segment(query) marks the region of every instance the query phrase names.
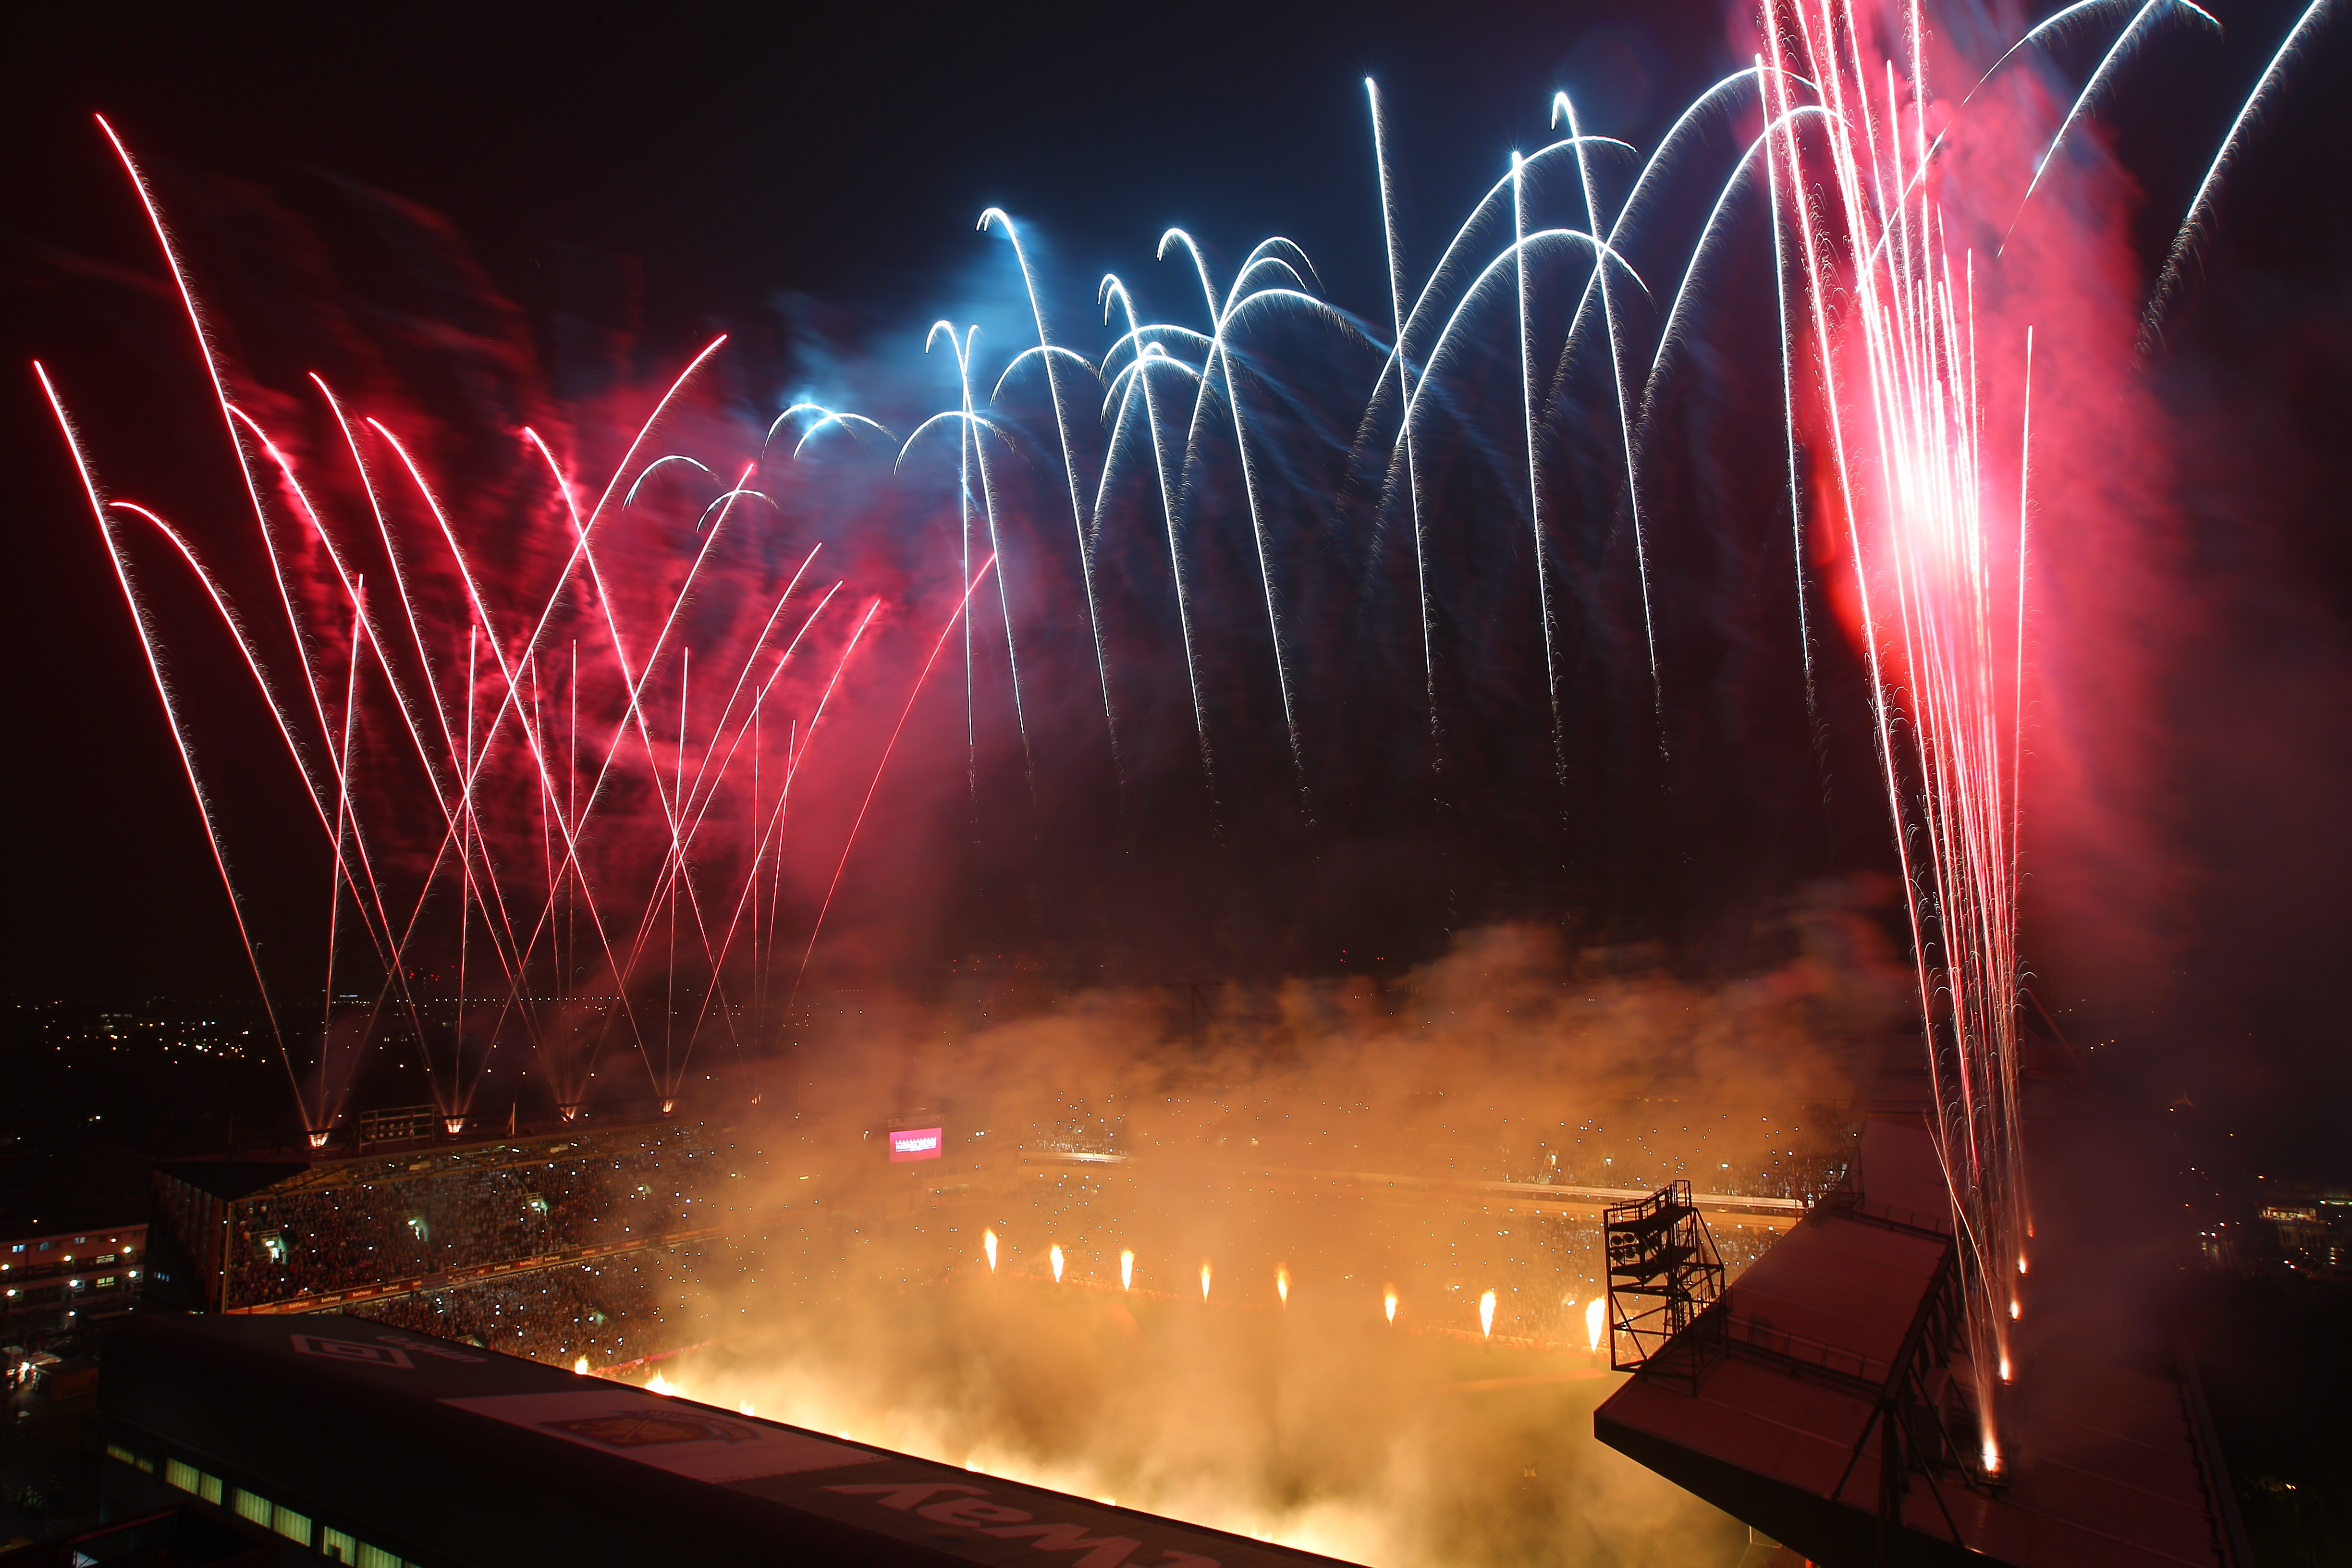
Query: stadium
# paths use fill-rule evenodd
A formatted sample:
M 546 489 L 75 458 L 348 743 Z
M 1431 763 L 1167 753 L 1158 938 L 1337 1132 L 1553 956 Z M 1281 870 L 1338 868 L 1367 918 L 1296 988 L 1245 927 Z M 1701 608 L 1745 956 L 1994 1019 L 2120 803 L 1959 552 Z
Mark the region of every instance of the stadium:
M 28 391 L 80 549 L 30 685 L 97 715 L 137 787 L 109 810 L 53 796 L 36 839 L 89 846 L 46 908 L 102 983 L 249 990 L 192 1038 L 57 990 L 38 1077 L 57 1092 L 0 1134 L 42 1143 L 43 1196 L 9 1205 L 7 1518 L 47 1561 L 415 1567 L 761 1559 L 1093 1568 L 1622 1568 L 1664 1563 L 2246 1568 L 2241 1483 L 2287 1497 L 2326 1441 L 2233 1484 L 2197 1360 L 2237 1354 L 2245 1318 L 2184 1328 L 2181 1245 L 2267 1127 L 2325 1131 L 2210 1060 L 2227 986 L 2186 980 L 2199 875 L 2235 864 L 2204 823 L 2284 795 L 2182 713 L 2326 705 L 2169 634 L 2201 618 L 2203 498 L 2250 492 L 2284 391 L 2218 422 L 2165 378 L 2221 234 L 2219 192 L 2320 37 L 2325 1 L 2228 29 L 2201 6 L 2009 11 L 1772 0 L 1639 52 L 1597 11 L 1551 87 L 1504 86 L 1550 46 L 1486 47 L 1475 99 L 1517 106 L 1429 140 L 1426 88 L 1340 68 L 1356 147 L 1261 130 L 1237 166 L 1296 142 L 1308 226 L 1168 210 L 1165 184 L 1076 117 L 1108 54 L 1017 91 L 1003 54 L 896 36 L 815 54 L 858 89 L 753 156 L 702 100 L 763 115 L 773 95 L 615 52 L 633 94 L 689 83 L 696 108 L 585 182 L 679 153 L 666 195 L 733 163 L 665 242 L 748 269 L 656 327 L 637 258 L 514 232 L 489 251 L 395 178 L 205 184 L 128 106 L 76 106 L 115 205 L 32 268 L 55 293 Z M 807 126 L 877 125 L 928 58 L 1051 130 L 955 216 L 973 258 L 937 301 L 873 260 L 881 229 L 935 216 L 933 128 L 826 216 Z M 1146 117 L 1183 140 L 1332 86 L 1320 29 L 1287 80 L 1243 95 L 1170 54 L 1117 59 L 1214 111 Z M 2132 150 L 2117 82 L 2158 29 L 2210 54 L 2166 158 Z M 861 279 L 834 304 L 745 280 L 775 259 L 705 228 L 753 207 L 787 216 Z M 2259 1208 L 2298 1268 L 2338 1269 L 2316 1141 Z M 37 1497 L 40 1446 L 80 1453 L 95 1500 Z M 1472 150 L 1488 162 L 1433 223 L 1412 188 Z M 1104 175 L 1037 211 L 1029 176 L 1077 150 Z M 453 170 L 502 166 L 512 130 L 447 142 Z M 1275 19 L 1202 29 L 1238 71 Z M 1160 239 L 1097 283 L 1113 223 Z M 2191 143 L 2186 202 L 2133 205 Z M 84 634 L 94 602 L 128 614 L 107 652 Z M 2177 60 L 2134 115 L 2189 102 Z M 166 855 L 153 795 L 185 781 Z M 416 119 L 408 68 L 379 125 Z M 2097 1094 L 2086 1055 L 2129 1042 Z
M 1150 1095 L 1118 1077 L 1010 1084 L 977 1067 L 898 1110 L 809 1087 L 794 1109 L 742 1103 L 462 1139 L 429 1118 L 375 1118 L 342 1149 L 164 1163 L 153 1173 L 148 1305 L 197 1312 L 185 1328 L 141 1327 L 135 1352 L 110 1352 L 102 1388 L 116 1511 L 236 1515 L 238 1497 L 338 1561 L 467 1563 L 499 1530 L 472 1503 L 429 1522 L 348 1494 L 193 1415 L 225 1396 L 177 1384 L 192 1364 L 285 1407 L 272 1431 L 313 1423 L 305 1402 L 358 1398 L 332 1384 L 386 1348 L 491 1385 L 576 1403 L 599 1391 L 874 1452 L 937 1475 L 999 1477 L 1032 1517 L 1054 1496 L 1225 1532 L 1219 1562 L 1362 1556 L 1447 1517 L 1437 1496 L 1381 1501 L 1378 1453 L 1423 1428 L 1459 1454 L 1435 1490 L 1494 1499 L 1496 1516 L 1467 1538 L 1484 1562 L 1541 1561 L 1611 1449 L 1741 1521 L 1756 1563 L 1776 1550 L 1816 1562 L 2232 1563 L 2231 1513 L 2186 1366 L 2062 1348 L 2105 1423 L 2029 1421 L 2011 1441 L 2041 1460 L 2021 1478 L 1990 1471 L 1969 1440 L 1978 1376 L 1958 1331 L 1949 1226 L 1905 1040 L 1853 1041 L 1840 1100 L 1727 1102 L 1673 1070 L 1577 1088 L 1577 1117 L 1464 1084 L 1341 1101 L 1328 1077 L 1220 1080 L 1164 1064 Z M 386 1412 L 352 1458 L 393 1486 L 410 1450 L 459 1444 L 443 1392 L 428 1418 Z M 1286 1407 L 1345 1403 L 1359 1431 L 1307 1440 Z M 590 1466 L 520 1512 L 560 1522 L 597 1481 Z M 793 1513 L 740 1522 L 780 1542 L 824 1534 L 796 1491 Z M 1722 1532 L 1660 1495 L 1652 1525 L 1675 1540 Z M 2137 1475 L 2173 1473 L 2166 1510 L 2131 1507 Z M 1139 1524 L 1093 1521 L 1083 1540 L 1143 1542 Z M 835 1507 L 831 1522 L 871 1529 L 880 1516 Z

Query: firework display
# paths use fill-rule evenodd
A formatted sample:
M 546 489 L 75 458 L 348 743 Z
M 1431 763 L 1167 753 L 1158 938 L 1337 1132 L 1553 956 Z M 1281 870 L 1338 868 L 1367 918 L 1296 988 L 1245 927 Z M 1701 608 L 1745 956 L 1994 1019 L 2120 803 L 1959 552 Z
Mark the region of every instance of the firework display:
M 1222 269 L 1200 236 L 1171 227 L 1156 246 L 1188 304 L 1155 315 L 1134 275 L 1060 295 L 1034 235 L 992 205 L 976 218 L 1019 290 L 1019 342 L 942 319 L 919 342 L 945 408 L 744 397 L 723 384 L 748 350 L 719 334 L 614 411 L 520 397 L 488 420 L 320 369 L 283 387 L 246 368 L 138 153 L 100 120 L 165 265 L 239 491 L 199 526 L 107 488 L 108 431 L 76 425 L 70 366 L 34 365 L 106 548 L 313 1151 L 341 1136 L 373 1065 L 400 1047 L 451 1131 L 513 1117 L 527 1078 L 565 1124 L 627 1094 L 668 1114 L 700 1087 L 812 1037 L 830 961 L 860 962 L 846 908 L 950 900 L 943 842 L 1043 858 L 1085 789 L 1108 800 L 1121 854 L 1180 818 L 1235 852 L 1404 799 L 1512 841 L 1522 815 L 1567 840 L 1601 837 L 1584 792 L 1596 752 L 1666 758 L 1681 741 L 1667 693 L 1720 677 L 1686 654 L 1716 597 L 1684 581 L 1701 549 L 1674 531 L 1708 502 L 1685 449 L 1713 438 L 1684 403 L 1710 376 L 1771 389 L 1721 442 L 1770 461 L 1736 511 L 1769 520 L 1772 586 L 1753 593 L 1802 689 L 1785 724 L 1865 726 L 1908 939 L 1908 1000 L 1954 1237 L 1983 1475 L 2001 1474 L 2034 1227 L 2022 1131 L 2020 1021 L 2037 555 L 2052 451 L 2036 443 L 2034 353 L 2056 353 L 2029 258 L 2059 164 L 2152 28 L 2218 26 L 2198 5 L 2079 0 L 1990 53 L 1919 5 L 1775 0 L 1751 19 L 1752 59 L 1695 98 L 1646 153 L 1608 134 L 1564 91 L 1546 145 L 1515 152 L 1419 277 L 1401 237 L 1395 150 L 1380 87 L 1363 82 L 1386 298 L 1368 315 L 1334 300 L 1301 245 L 1267 237 Z M 1335 1288 L 1303 1200 L 1287 1233 L 1202 1257 L 1181 1226 L 1138 1222 L 1108 1146 L 1001 1210 L 948 1196 L 922 1210 L 959 1231 L 924 1278 L 1287 1313 Z M 498 1251 L 473 1219 L 419 1220 L 441 1198 L 250 1207 L 224 1274 L 243 1307 L 354 1280 L 382 1253 L 407 1283 L 384 1321 L 480 1334 L 491 1315 L 551 1360 L 623 1343 L 586 1331 L 571 1276 L 456 1297 L 427 1265 Z M 216 697 L 177 674 L 175 648 L 228 646 L 300 792 L 297 836 L 327 870 L 316 948 L 294 959 L 265 943 L 197 710 Z M 1476 1279 L 1349 1261 L 1350 1310 L 1402 1335 L 1439 1293 L 1465 1341 L 1591 1352 L 1609 1332 L 1591 1228 L 1535 1222 L 1538 1244 Z M 2326 14 L 2315 0 L 2284 32 L 2208 167 L 2138 321 L 2142 352 L 2158 342 L 2250 128 Z M 616 1175 L 537 1201 L 521 1167 L 464 1201 L 520 1205 L 564 1271 L 628 1209 Z M 2028 76 L 2045 46 L 2096 33 L 2105 53 L 2063 110 Z M 948 1163 L 955 1124 L 920 1113 L 883 1131 L 889 1163 Z M 1778 1231 L 1733 1240 L 1735 1270 Z

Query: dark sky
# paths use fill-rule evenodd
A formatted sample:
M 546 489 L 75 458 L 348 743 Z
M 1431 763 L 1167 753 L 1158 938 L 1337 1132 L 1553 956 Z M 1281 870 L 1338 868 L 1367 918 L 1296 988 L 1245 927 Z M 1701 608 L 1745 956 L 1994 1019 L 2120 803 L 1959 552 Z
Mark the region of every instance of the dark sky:
M 1472 197 L 1543 133 L 1550 91 L 1575 89 L 1595 125 L 1647 148 L 1691 94 L 1733 66 L 1721 8 L 1700 5 L 1051 7 L 766 6 L 43 6 L 13 22 L 5 88 L 7 321 L 0 408 L 9 461 L 7 624 L 17 841 L 9 859 L 12 990 L 105 995 L 198 990 L 233 956 L 214 880 L 121 610 L 23 361 L 36 354 L 101 383 L 123 404 L 151 369 L 52 284 L 62 256 L 152 274 L 152 248 L 89 114 L 102 110 L 155 167 L 293 192 L 331 174 L 445 213 L 539 331 L 558 305 L 564 253 L 637 258 L 647 362 L 670 363 L 718 324 L 760 320 L 785 289 L 835 305 L 865 344 L 907 339 L 951 305 L 989 246 L 971 226 L 988 204 L 1020 214 L 1071 279 L 1111 268 L 1158 284 L 1149 247 L 1169 224 L 1191 226 L 1234 254 L 1268 232 L 1300 240 L 1336 300 L 1376 318 L 1386 307 L 1360 79 L 1381 80 L 1403 184 L 1407 251 L 1423 267 Z M 2299 1080 L 2345 1092 L 2341 802 L 2352 795 L 2343 742 L 2352 554 L 2343 523 L 2352 358 L 2345 25 L 2325 33 L 2231 177 L 2221 228 L 2156 382 L 2169 408 L 2216 431 L 2219 452 L 2185 479 L 2184 510 L 2228 602 L 2205 627 L 2212 654 L 2165 716 L 2179 775 L 2167 783 L 2168 850 L 2195 872 L 2180 946 L 2200 975 L 2145 1091 L 2189 1090 L 2229 1038 L 2263 1042 L 2237 1104 L 2284 1100 Z M 2223 41 L 2154 48 L 2117 96 L 2118 154 L 2140 184 L 2142 261 L 2151 270 L 2216 142 L 2294 10 L 2263 2 L 2229 8 Z M 1748 908 L 1763 886 L 1884 858 L 1884 826 L 1808 826 L 1778 860 L 1693 881 L 1658 921 L 1668 936 L 1706 932 L 1688 910 L 1711 900 Z M 2252 723 L 2280 765 L 2208 755 L 2226 715 Z M 2242 698 L 2241 678 L 2276 694 L 2284 670 L 2322 707 Z M 1668 811 L 1625 854 L 1648 856 L 1679 819 Z M 2303 1112 L 2282 1120 L 2318 1145 L 2326 1138 Z M 1582 885 L 1624 887 L 1622 866 Z
M 385 21 L 265 6 L 215 19 L 157 5 L 84 20 L 58 8 L 37 16 L 14 68 L 11 113 L 27 196 L 49 224 L 103 221 L 111 198 L 105 162 L 79 121 L 100 105 L 135 142 L 177 161 L 267 181 L 325 168 L 450 214 L 507 285 L 527 300 L 534 257 L 557 241 L 644 257 L 655 313 L 679 327 L 783 288 L 903 312 L 966 256 L 971 219 L 990 203 L 1030 216 L 1091 267 L 1135 260 L 1171 222 L 1238 237 L 1286 231 L 1333 263 L 1334 291 L 1370 305 L 1381 297 L 1360 79 L 1381 77 L 1433 225 L 1544 132 L 1550 89 L 1578 80 L 1600 116 L 1632 136 L 1678 108 L 1723 65 L 1725 28 L 1712 5 L 1501 5 L 1444 15 L 1423 6 L 1196 6 L 1159 16 L 1090 7 L 412 7 Z

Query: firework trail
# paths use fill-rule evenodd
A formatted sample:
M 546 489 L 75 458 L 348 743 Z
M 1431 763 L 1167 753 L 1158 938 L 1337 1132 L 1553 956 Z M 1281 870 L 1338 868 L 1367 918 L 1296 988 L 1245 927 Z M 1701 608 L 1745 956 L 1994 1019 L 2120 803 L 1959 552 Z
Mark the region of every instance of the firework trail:
M 1231 338 L 1244 310 L 1255 305 L 1299 303 L 1312 309 L 1328 309 L 1304 290 L 1306 280 L 1280 252 L 1287 251 L 1311 272 L 1311 266 L 1296 245 L 1278 237 L 1260 242 L 1244 260 L 1221 301 L 1202 250 L 1189 234 L 1172 227 L 1161 237 L 1160 256 L 1180 246 L 1194 263 L 1213 326 L 1186 437 L 1184 467 L 1188 481 L 1199 458 L 1202 426 L 1213 387 L 1221 380 L 1233 429 L 1238 467 L 1243 482 L 1286 736 L 1302 800 L 1307 796 L 1307 784 L 1292 679 L 1285 656 L 1278 595 L 1267 553 L 1266 510 L 1242 415 L 1241 384 L 1235 371 Z M 1297 289 L 1254 282 L 1261 271 L 1288 279 Z
M 1402 479 L 1409 507 L 1413 552 L 1416 608 L 1421 639 L 1433 771 L 1443 770 L 1443 748 L 1436 694 L 1433 622 L 1426 560 L 1427 544 L 1414 444 L 1408 421 L 1401 416 L 1399 436 L 1402 455 Z M 1373 79 L 1367 77 L 1364 83 L 1370 105 L 1374 162 L 1381 212 L 1383 244 L 1391 297 L 1392 342 L 1402 344 L 1406 315 L 1404 274 L 1398 247 L 1396 206 L 1379 89 Z M 1400 399 L 1405 407 L 1411 405 L 1412 390 L 1410 368 L 1398 363 Z
M 2214 215 L 2220 184 L 2227 167 L 2239 152 L 2263 101 L 2282 86 L 2287 67 L 2325 18 L 2330 0 L 2312 0 L 2285 36 L 2231 124 L 2197 190 L 2144 314 L 2140 342 L 2141 353 L 2150 353 L 2159 335 L 2167 312 L 2182 287 L 2186 266 Z
M 1768 134 L 1776 258 L 1804 317 L 1801 331 L 1781 326 L 1784 396 L 1790 404 L 1791 498 L 1799 427 L 1819 428 L 1827 460 L 1826 499 L 1850 563 L 1859 643 L 1869 666 L 1878 759 L 1903 879 L 1937 1117 L 1935 1127 L 1961 1255 L 1983 1473 L 2002 1472 L 2000 1388 L 2018 1373 L 2011 1340 L 2029 1228 L 2020 1105 L 2019 951 L 2029 531 L 2033 495 L 2032 326 L 2011 341 L 1979 341 L 1978 256 L 1957 246 L 1932 171 L 1944 141 L 1927 133 L 1938 106 L 1927 81 L 1924 22 L 1915 5 L 1889 40 L 1846 0 L 1801 0 L 1766 11 L 1775 121 Z M 2056 153 L 2161 10 L 2148 5 L 2126 23 L 2043 149 L 2024 187 L 2030 199 Z M 2015 513 L 2006 516 L 1986 455 L 1987 381 L 2015 388 L 2019 416 Z M 1813 82 L 1822 112 L 1799 122 L 1790 83 Z M 1801 355 L 1818 395 L 1809 414 L 1796 390 Z
M 844 843 L 842 854 L 819 910 L 795 982 L 795 992 L 806 971 L 855 844 L 892 753 L 941 649 L 960 621 L 965 620 L 971 595 L 997 561 L 992 554 L 982 563 L 977 574 L 972 578 L 916 678 L 897 723 L 893 728 Z
M 154 632 L 131 578 L 128 562 L 119 545 L 105 501 L 71 420 L 45 367 L 36 361 L 32 368 L 73 457 L 81 487 L 99 526 L 132 618 L 152 678 L 163 706 L 175 747 L 196 803 L 209 848 L 226 890 L 241 942 L 262 998 L 271 1031 L 299 1103 L 299 1083 L 274 1009 L 268 1000 L 268 990 L 221 838 L 215 811 L 204 786 L 170 683 L 165 675 Z
M 1105 400 L 1118 399 L 1119 411 L 1112 428 L 1095 507 L 1094 537 L 1101 537 L 1102 513 L 1134 408 L 1140 400 L 1142 436 L 1152 455 L 1199 754 L 1213 800 L 1215 793 L 1213 757 L 1201 684 L 1201 668 L 1186 584 L 1183 550 L 1179 536 L 1177 486 L 1171 479 L 1152 386 L 1152 371 L 1171 370 L 1206 383 L 1197 369 L 1170 355 L 1161 341 L 1146 341 L 1145 329 L 1138 324 L 1132 299 L 1116 276 L 1106 276 L 1100 289 L 1106 323 L 1114 303 L 1125 311 L 1129 328 L 1104 357 L 1105 369 L 1122 347 L 1133 355 L 1128 364 L 1110 378 Z M 1198 334 L 1180 330 L 1178 336 L 1202 342 Z
M 1076 544 L 1101 690 L 1107 736 L 1116 761 L 1118 742 L 1101 616 L 1095 585 L 1093 552 L 1072 445 L 1069 416 L 1061 377 L 1067 366 L 1057 362 L 1075 361 L 1078 371 L 1092 374 L 1092 366 L 1081 356 L 1051 342 L 1034 271 L 1014 224 L 1002 209 L 992 207 L 982 214 L 978 227 L 1001 226 L 1013 248 L 1039 341 L 1035 349 L 1016 356 L 999 380 L 991 398 L 1001 394 L 1005 381 L 1034 352 L 1045 371 L 1054 414 L 1062 467 L 1069 498 Z

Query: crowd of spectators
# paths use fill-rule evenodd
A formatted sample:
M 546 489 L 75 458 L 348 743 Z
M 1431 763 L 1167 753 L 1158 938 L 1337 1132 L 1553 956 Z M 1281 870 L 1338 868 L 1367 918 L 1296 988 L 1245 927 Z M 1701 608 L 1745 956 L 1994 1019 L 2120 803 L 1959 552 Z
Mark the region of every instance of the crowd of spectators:
M 695 1344 L 714 1337 L 714 1320 L 694 1281 L 715 1261 L 710 1255 L 734 1244 L 715 1240 L 631 1253 L 362 1304 L 353 1314 L 392 1327 L 424 1332 L 570 1369 L 583 1358 L 596 1371 Z
M 730 1152 L 694 1130 L 666 1126 L 650 1130 L 593 1135 L 539 1152 L 525 1146 L 492 1145 L 437 1159 L 425 1171 L 407 1170 L 299 1191 L 265 1191 L 236 1205 L 229 1259 L 229 1300 L 235 1306 L 272 1302 L 655 1237 L 724 1223 Z

